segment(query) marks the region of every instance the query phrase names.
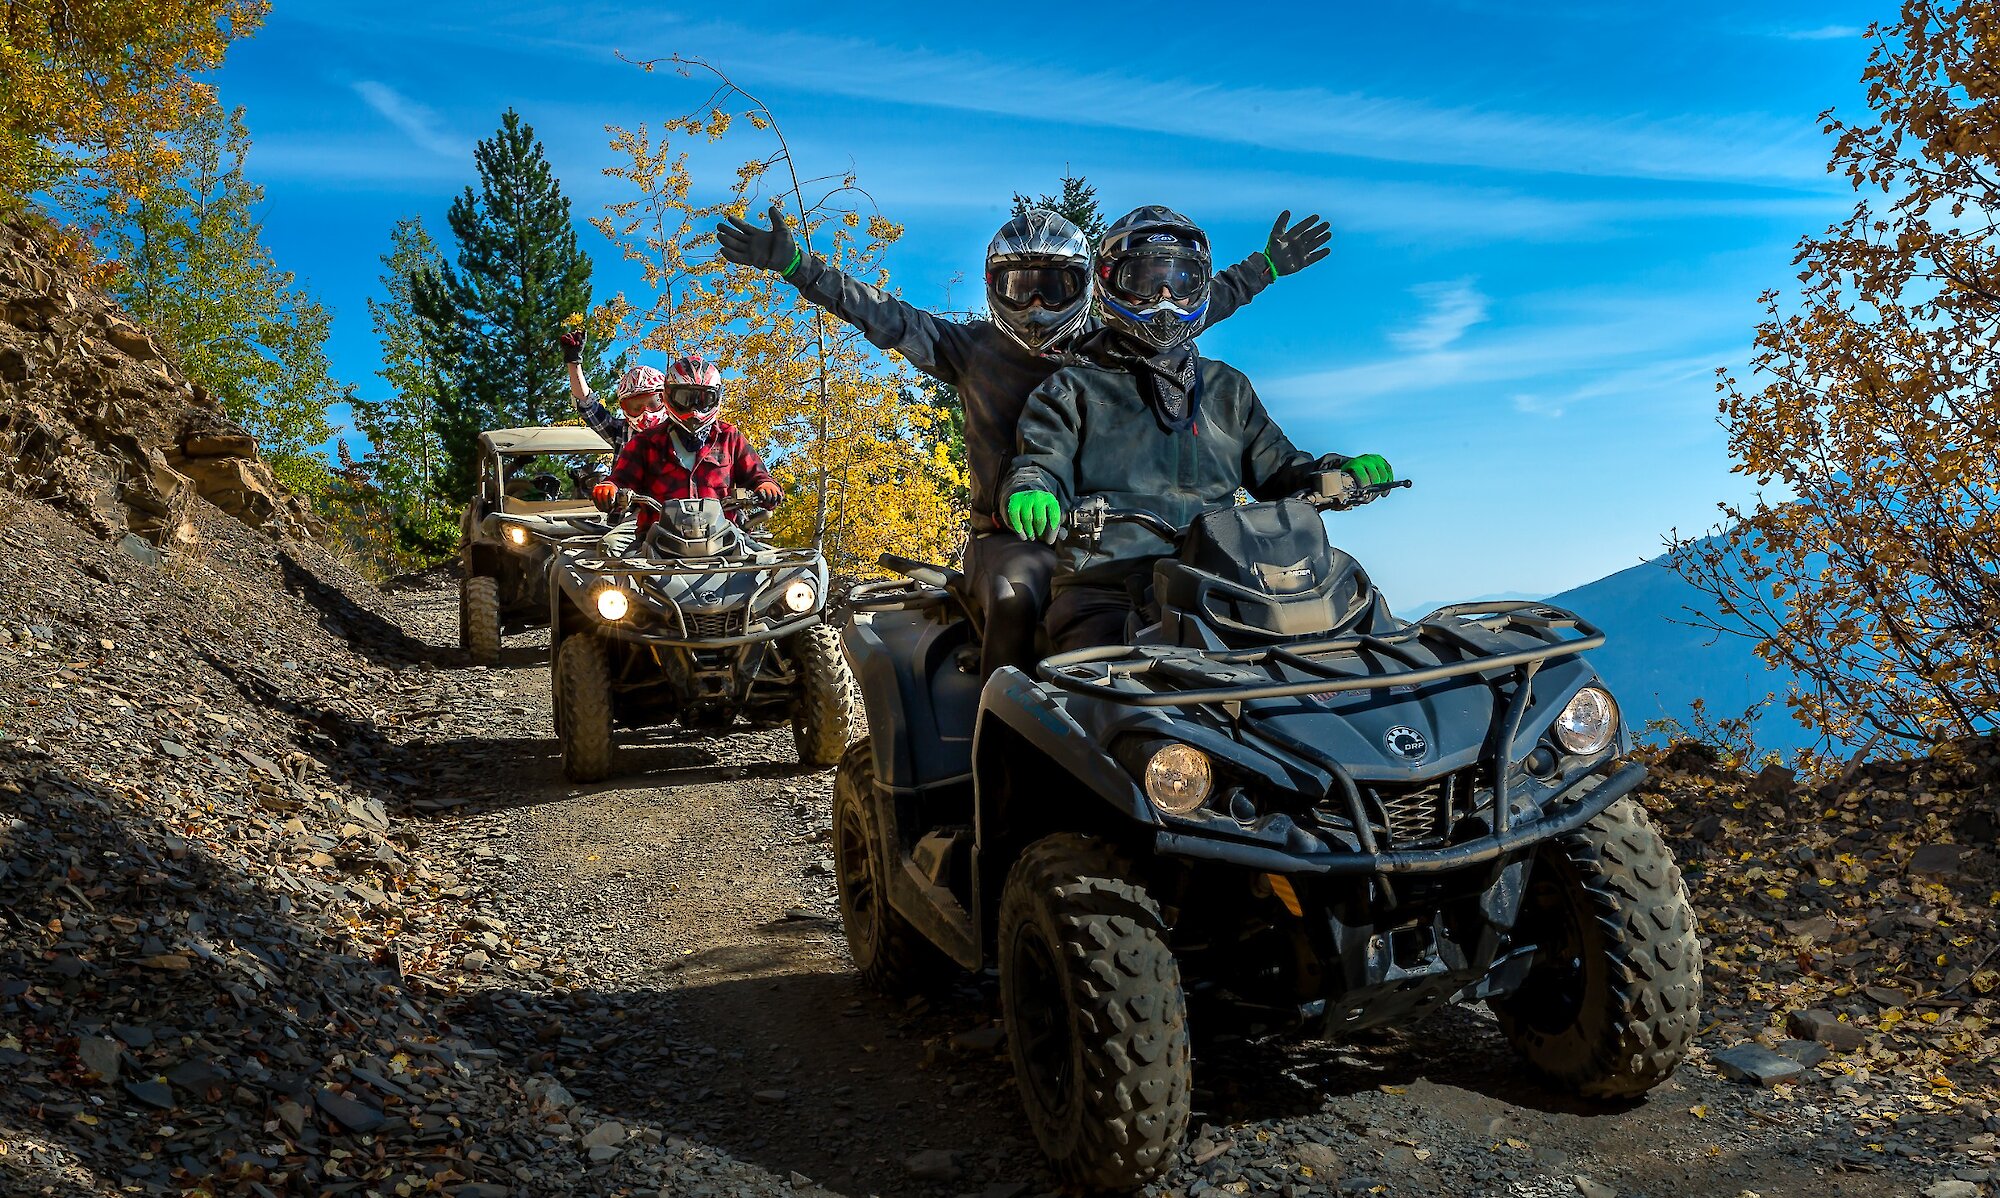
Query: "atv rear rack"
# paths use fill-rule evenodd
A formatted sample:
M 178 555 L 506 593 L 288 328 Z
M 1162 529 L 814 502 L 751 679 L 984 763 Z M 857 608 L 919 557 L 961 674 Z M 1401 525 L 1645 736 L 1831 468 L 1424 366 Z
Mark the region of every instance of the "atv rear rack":
M 1208 651 L 1188 648 L 1117 645 L 1074 650 L 1048 657 L 1037 668 L 1042 677 L 1058 688 L 1101 701 L 1145 707 L 1174 707 L 1240 703 L 1246 701 L 1419 686 L 1452 678 L 1503 671 L 1595 649 L 1606 641 L 1603 632 L 1572 613 L 1534 601 L 1452 604 L 1401 630 L 1381 635 L 1361 634 L 1235 650 Z M 1217 672 L 1214 667 L 1254 667 L 1281 664 L 1313 676 L 1301 681 L 1187 687 Z M 1496 653 L 1464 634 L 1467 623 L 1491 632 L 1524 631 L 1548 642 L 1542 647 Z M 1409 667 L 1398 671 L 1357 675 L 1318 660 L 1326 656 L 1367 652 L 1395 659 Z M 1424 640 L 1444 642 L 1470 655 L 1465 660 L 1442 665 L 1423 665 L 1403 647 Z M 1182 684 L 1183 689 L 1140 689 L 1148 683 Z M 1561 639 L 1564 630 L 1579 634 Z

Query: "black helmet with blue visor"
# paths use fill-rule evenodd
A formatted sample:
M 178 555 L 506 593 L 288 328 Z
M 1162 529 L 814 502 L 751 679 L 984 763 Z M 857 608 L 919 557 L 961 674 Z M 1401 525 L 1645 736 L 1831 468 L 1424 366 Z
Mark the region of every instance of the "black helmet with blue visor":
M 1098 317 L 1103 324 L 1156 351 L 1171 350 L 1192 340 L 1203 324 L 1212 283 L 1212 260 L 1206 234 L 1184 216 L 1161 205 L 1148 205 L 1123 216 L 1107 230 L 1096 257 Z

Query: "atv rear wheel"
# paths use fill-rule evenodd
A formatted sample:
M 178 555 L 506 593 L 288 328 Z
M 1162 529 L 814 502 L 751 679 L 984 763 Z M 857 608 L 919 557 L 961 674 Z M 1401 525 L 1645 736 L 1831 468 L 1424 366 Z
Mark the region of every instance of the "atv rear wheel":
M 557 722 L 565 776 L 575 782 L 597 782 L 610 775 L 614 751 L 609 672 L 604 645 L 595 635 L 586 632 L 573 634 L 563 639 L 557 649 L 556 686 L 560 689 L 555 701 L 562 716 Z
M 798 672 L 798 693 L 793 703 L 792 724 L 796 749 L 802 764 L 824 767 L 838 765 L 860 723 L 858 689 L 841 649 L 838 630 L 822 625 L 791 637 L 791 649 Z
M 833 803 L 833 844 L 840 913 L 850 954 L 865 983 L 886 994 L 904 996 L 926 989 L 952 974 L 954 964 L 926 940 L 889 902 L 881 865 L 899 850 L 883 841 L 884 834 L 874 811 L 875 775 L 870 739 L 862 738 L 846 750 L 836 774 Z
M 1010 870 L 1001 902 L 998 952 L 1003 1011 L 1017 1083 L 1035 1136 L 1060 1177 L 1085 1188 L 1132 1190 L 1160 1176 L 1172 1162 L 1190 1117 L 1191 1066 L 1184 991 L 1159 909 L 1123 858 L 1099 840 L 1061 833 L 1032 844 Z
M 473 664 L 495 665 L 499 660 L 501 648 L 501 621 L 498 580 L 485 576 L 474 576 L 461 579 L 461 643 Z
M 1623 798 L 1575 832 L 1544 844 L 1534 859 L 1515 936 L 1519 943 L 1537 945 L 1534 963 L 1519 990 L 1491 1004 L 1516 1052 L 1549 1082 L 1589 1098 L 1612 1099 L 1640 1096 L 1667 1078 L 1677 1066 L 1698 1026 L 1700 950 L 1687 891 L 1676 863 L 1640 805 Z

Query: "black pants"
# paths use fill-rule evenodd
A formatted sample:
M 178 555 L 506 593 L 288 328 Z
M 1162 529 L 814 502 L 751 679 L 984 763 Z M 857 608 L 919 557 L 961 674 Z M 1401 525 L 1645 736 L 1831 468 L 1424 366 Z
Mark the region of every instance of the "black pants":
M 1003 664 L 1031 672 L 1037 659 L 1036 640 L 1048 602 L 1056 561 L 1052 547 L 1038 540 L 1025 540 L 1010 531 L 972 535 L 964 554 L 964 568 L 982 627 L 982 676 L 989 676 Z
M 1127 618 L 1135 609 L 1135 600 L 1129 588 L 1082 585 L 1074 585 L 1065 588 L 1055 596 L 1048 609 L 1048 624 L 1054 649 L 1060 653 L 1081 648 L 1125 643 Z

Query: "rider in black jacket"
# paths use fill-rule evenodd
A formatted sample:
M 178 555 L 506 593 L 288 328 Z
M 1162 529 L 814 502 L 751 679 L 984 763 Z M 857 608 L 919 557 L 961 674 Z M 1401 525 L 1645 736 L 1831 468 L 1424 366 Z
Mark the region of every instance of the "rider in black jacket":
M 983 625 L 983 671 L 988 675 L 1001 664 L 1032 668 L 1036 632 L 1047 604 L 1056 560 L 1047 545 L 1013 536 L 997 518 L 1001 487 L 1015 452 L 1016 425 L 1029 393 L 1063 365 L 1068 345 L 1091 328 L 1091 250 L 1079 229 L 1057 214 L 1034 208 L 1004 224 L 987 248 L 986 275 L 990 318 L 958 322 L 940 317 L 848 276 L 800 247 L 785 222 L 781 204 L 772 204 L 769 229 L 734 217 L 716 230 L 723 257 L 731 262 L 780 273 L 809 300 L 859 329 L 878 347 L 898 352 L 922 372 L 957 388 L 963 405 L 971 497 L 970 532 L 964 563 Z M 1280 215 L 1265 249 L 1217 276 L 1203 321 L 1210 325 L 1232 314 L 1278 277 L 1324 259 L 1331 229 L 1315 215 L 1290 225 L 1288 212 Z
M 1295 447 L 1269 415 L 1244 374 L 1220 361 L 1199 357 L 1192 343 L 1211 284 L 1206 236 L 1186 218 L 1160 206 L 1134 210 L 1111 227 L 1098 254 L 1098 305 L 1103 327 L 1077 345 L 1078 355 L 1097 364 L 1065 367 L 1036 388 L 1018 422 L 1018 452 L 1005 484 L 1005 519 L 1022 539 L 1051 537 L 1064 510 L 1086 495 L 1104 495 L 1113 506 L 1147 510 L 1182 528 L 1205 510 L 1228 506 L 1240 487 L 1263 500 L 1302 490 L 1315 471 L 1345 469 L 1365 483 L 1388 482 L 1391 469 L 1379 455 L 1313 457 Z M 1047 620 L 1058 651 L 1122 641 L 1136 578 L 1142 586 L 1155 560 L 1172 547 L 1137 524 L 1108 526 L 1094 548 L 1071 542 L 1060 557 Z

